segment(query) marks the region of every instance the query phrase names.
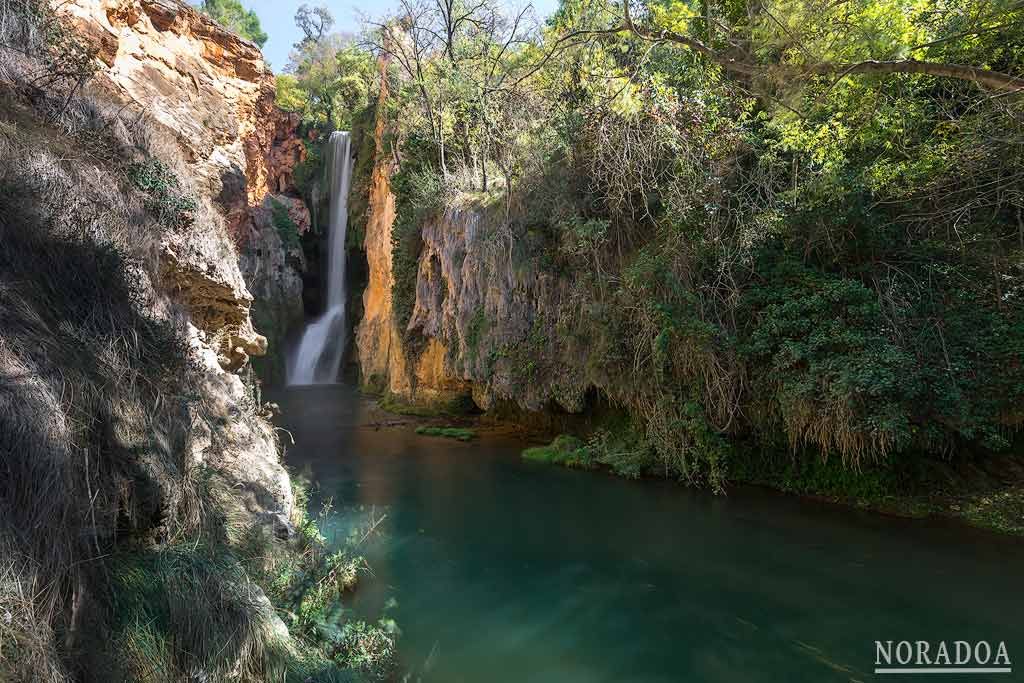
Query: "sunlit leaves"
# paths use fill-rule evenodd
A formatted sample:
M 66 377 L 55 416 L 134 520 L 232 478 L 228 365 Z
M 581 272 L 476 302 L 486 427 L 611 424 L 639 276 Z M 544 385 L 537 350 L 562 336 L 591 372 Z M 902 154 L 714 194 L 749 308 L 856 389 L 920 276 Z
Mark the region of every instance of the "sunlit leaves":
M 340 36 L 330 36 L 317 43 L 307 43 L 293 53 L 289 73 L 277 77 L 279 105 L 290 111 L 300 111 L 308 123 L 340 129 L 350 129 L 353 113 L 370 99 L 375 70 L 372 55 Z
M 301 89 L 295 76 L 288 74 L 280 74 L 275 77 L 276 93 L 276 102 L 279 107 L 287 111 L 296 112 L 302 112 L 306 105 L 306 93 Z
M 651 6 L 652 18 L 659 27 L 665 28 L 680 34 L 684 34 L 688 32 L 694 19 L 700 17 L 698 2 L 694 0 L 672 0 L 667 3 Z

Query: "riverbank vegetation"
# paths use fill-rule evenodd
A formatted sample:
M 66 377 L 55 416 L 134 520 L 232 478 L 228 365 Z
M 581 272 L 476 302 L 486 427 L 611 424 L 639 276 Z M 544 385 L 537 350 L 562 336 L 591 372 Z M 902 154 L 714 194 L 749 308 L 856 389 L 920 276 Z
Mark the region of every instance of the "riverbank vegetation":
M 793 488 L 870 487 L 946 466 L 970 466 L 1019 449 L 1024 387 L 1024 277 L 1022 88 L 1024 84 L 1024 8 L 1007 0 L 948 3 L 904 0 L 775 2 L 566 0 L 544 25 L 528 7 L 514 12 L 494 2 L 467 4 L 406 0 L 393 16 L 369 22 L 357 47 L 386 62 L 385 153 L 394 163 L 394 315 L 410 349 L 420 348 L 424 331 L 411 324 L 424 224 L 475 205 L 499 270 L 490 276 L 529 292 L 527 325 L 510 326 L 497 309 L 480 307 L 445 345 L 460 352 L 467 379 L 501 388 L 506 400 L 546 392 L 552 402 L 595 391 L 629 415 L 628 435 L 602 456 L 623 473 L 654 473 L 720 489 L 730 480 L 801 480 Z M 313 87 L 301 86 L 308 103 L 324 101 Z
M 1019 443 L 1023 371 L 1022 265 L 1021 102 L 1024 10 L 1009 2 L 921 3 L 893 0 L 847 3 L 709 2 L 688 3 L 565 2 L 545 27 L 489 3 L 450 14 L 442 3 L 406 3 L 395 18 L 370 25 L 372 48 L 390 60 L 389 151 L 397 157 L 394 301 L 400 330 L 415 286 L 418 224 L 463 198 L 498 197 L 501 211 L 490 232 L 516 268 L 562 282 L 547 301 L 534 301 L 534 326 L 520 339 L 500 338 L 501 320 L 487 320 L 483 354 L 498 354 L 492 372 L 520 372 L 524 385 L 545 381 L 544 363 L 571 363 L 579 385 L 596 387 L 631 416 L 643 446 L 623 451 L 626 470 L 652 471 L 717 488 L 746 469 L 737 451 L 782 452 L 791 460 L 827 459 L 856 475 L 920 460 L 942 462 L 991 457 Z M 501 366 L 524 343 L 535 369 Z
M 420 426 L 415 429 L 417 434 L 425 436 L 434 436 L 455 439 L 461 441 L 469 441 L 476 437 L 476 431 L 470 428 L 451 426 Z

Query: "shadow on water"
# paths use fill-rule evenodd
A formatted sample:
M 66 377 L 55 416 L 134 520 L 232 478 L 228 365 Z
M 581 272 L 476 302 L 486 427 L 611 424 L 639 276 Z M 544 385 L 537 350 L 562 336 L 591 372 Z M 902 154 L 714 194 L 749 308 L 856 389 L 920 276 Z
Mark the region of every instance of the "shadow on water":
M 343 532 L 356 514 L 384 514 L 383 534 L 366 549 L 374 575 L 356 591 L 354 610 L 372 617 L 388 606 L 402 631 L 402 663 L 424 680 L 452 682 L 865 681 L 874 678 L 875 640 L 1005 640 L 1012 659 L 1024 646 L 1019 578 L 1024 567 L 1024 550 L 1013 540 L 927 522 L 889 518 L 754 490 L 740 490 L 721 497 L 659 481 L 631 482 L 602 474 L 569 471 L 520 461 L 518 443 L 486 439 L 468 443 L 418 436 L 409 428 L 364 427 L 361 400 L 346 386 L 296 388 L 275 396 L 284 410 L 281 422 L 295 437 L 286 459 L 290 467 L 319 484 L 319 497 L 333 499 L 335 531 Z M 943 681 L 983 679 L 944 674 Z

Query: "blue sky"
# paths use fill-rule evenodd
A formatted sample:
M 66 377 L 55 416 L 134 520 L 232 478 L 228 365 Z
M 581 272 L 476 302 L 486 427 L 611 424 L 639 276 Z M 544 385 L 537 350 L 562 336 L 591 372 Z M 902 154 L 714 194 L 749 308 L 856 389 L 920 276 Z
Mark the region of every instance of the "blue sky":
M 375 18 L 385 15 L 397 5 L 397 0 L 241 0 L 245 6 L 255 10 L 269 38 L 263 49 L 265 55 L 275 72 L 280 72 L 288 61 L 288 56 L 293 44 L 299 40 L 301 34 L 294 24 L 294 15 L 299 6 L 305 2 L 313 6 L 321 4 L 326 5 L 334 15 L 336 31 L 358 32 L 360 24 L 359 17 L 361 13 Z M 558 4 L 558 0 L 533 0 L 539 16 L 544 17 L 554 11 Z M 517 6 L 521 6 L 519 2 L 511 3 Z

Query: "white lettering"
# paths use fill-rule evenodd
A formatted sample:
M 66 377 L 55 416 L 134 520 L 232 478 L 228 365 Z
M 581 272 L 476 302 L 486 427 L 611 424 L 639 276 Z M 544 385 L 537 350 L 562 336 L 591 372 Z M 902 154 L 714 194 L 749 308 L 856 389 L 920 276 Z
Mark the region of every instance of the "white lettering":
M 1012 673 L 1011 660 L 1005 641 L 952 641 L 952 648 L 948 641 L 905 640 L 895 641 L 891 640 L 881 641 L 875 640 L 875 674 L 916 673 L 924 674 L 937 673 Z
M 880 641 L 875 641 L 876 651 L 876 666 L 879 666 L 883 663 L 881 658 L 884 658 L 884 663 L 888 665 L 892 665 L 892 645 L 893 641 L 889 640 L 884 644 Z
M 969 644 L 965 641 L 955 641 L 955 648 L 956 656 L 955 665 L 961 665 L 969 663 L 971 659 L 971 649 Z

